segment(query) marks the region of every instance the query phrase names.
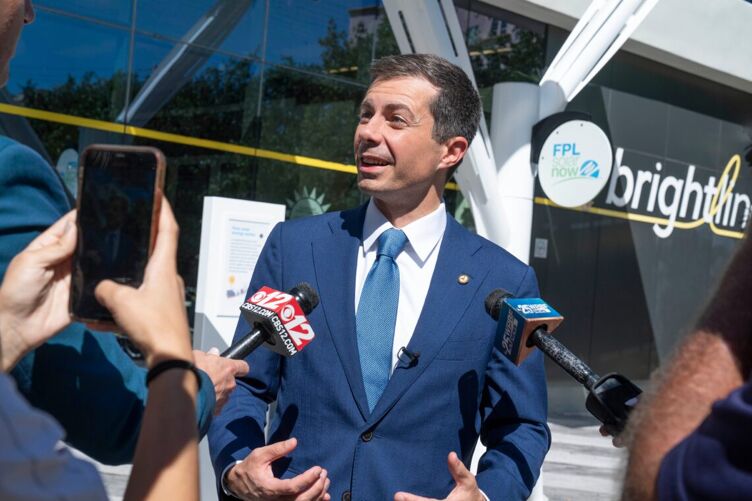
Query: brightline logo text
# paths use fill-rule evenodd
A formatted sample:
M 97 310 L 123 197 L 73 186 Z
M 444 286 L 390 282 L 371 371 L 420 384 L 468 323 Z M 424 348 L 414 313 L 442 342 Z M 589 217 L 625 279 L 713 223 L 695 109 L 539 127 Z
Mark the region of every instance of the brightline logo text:
M 657 161 L 653 170 L 637 170 L 636 175 L 632 168 L 622 164 L 624 149 L 618 148 L 615 155 L 616 167 L 610 179 L 606 203 L 620 208 L 641 209 L 653 214 L 656 209 L 668 219 L 665 224 L 653 224 L 653 231 L 659 238 L 668 238 L 675 228 L 689 229 L 709 224 L 715 233 L 722 232 L 719 227 L 744 229 L 748 221 L 751 203 L 749 196 L 745 194 L 732 192 L 739 174 L 741 161 L 738 155 L 733 156 L 717 181 L 716 176 L 710 176 L 704 185 L 695 180 L 696 166 L 689 165 L 684 179 L 661 175 L 662 163 Z

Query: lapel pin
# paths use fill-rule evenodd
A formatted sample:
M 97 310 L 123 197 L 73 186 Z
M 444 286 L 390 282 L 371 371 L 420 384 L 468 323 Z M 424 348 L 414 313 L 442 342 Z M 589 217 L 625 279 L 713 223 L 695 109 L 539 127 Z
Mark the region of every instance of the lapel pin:
M 463 285 L 467 284 L 470 280 L 470 277 L 466 274 L 462 274 L 458 276 L 457 280 L 459 284 Z

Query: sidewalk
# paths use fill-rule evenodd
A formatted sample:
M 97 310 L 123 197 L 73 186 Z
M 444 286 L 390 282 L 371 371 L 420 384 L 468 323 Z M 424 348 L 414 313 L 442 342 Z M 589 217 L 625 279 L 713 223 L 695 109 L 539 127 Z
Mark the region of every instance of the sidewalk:
M 626 455 L 626 450 L 614 448 L 609 438 L 601 437 L 595 420 L 591 416 L 552 416 L 549 423 L 552 433 L 552 445 L 543 465 L 543 491 L 550 501 L 610 501 L 619 499 L 621 476 L 623 472 Z M 111 467 L 99 464 L 98 467 L 103 476 L 106 488 L 111 501 L 121 501 L 130 471 L 130 466 Z
M 611 439 L 600 436 L 595 419 L 587 416 L 552 418 L 549 423 L 552 433 L 552 446 L 543 464 L 543 490 L 550 501 L 605 501 L 618 500 L 621 492 L 621 481 L 626 461 L 626 449 L 616 449 L 611 443 Z

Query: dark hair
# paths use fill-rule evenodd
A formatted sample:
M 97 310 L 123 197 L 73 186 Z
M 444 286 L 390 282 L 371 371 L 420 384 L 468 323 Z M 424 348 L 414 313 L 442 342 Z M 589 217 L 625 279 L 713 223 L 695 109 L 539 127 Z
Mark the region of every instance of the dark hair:
M 470 143 L 476 134 L 479 124 L 481 112 L 480 98 L 471 81 L 461 68 L 438 56 L 427 54 L 390 55 L 377 60 L 371 66 L 371 83 L 405 77 L 416 77 L 423 78 L 439 90 L 430 107 L 434 120 L 432 135 L 437 142 L 442 143 L 451 137 L 462 136 Z

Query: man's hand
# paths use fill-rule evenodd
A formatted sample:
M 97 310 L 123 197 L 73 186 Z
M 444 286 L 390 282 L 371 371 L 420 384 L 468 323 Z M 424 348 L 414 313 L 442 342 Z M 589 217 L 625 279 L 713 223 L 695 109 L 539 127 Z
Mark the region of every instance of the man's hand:
M 75 212 L 71 211 L 35 239 L 11 261 L 0 291 L 0 371 L 9 371 L 23 355 L 49 338 L 71 322 L 68 310 L 71 270 L 71 259 L 76 242 Z
M 486 499 L 478 487 L 475 477 L 465 466 L 459 459 L 455 452 L 451 452 L 448 457 L 448 467 L 451 474 L 456 483 L 455 487 L 445 499 L 448 501 L 486 501 Z M 431 498 L 427 498 L 404 492 L 399 492 L 395 494 L 394 501 L 439 501 Z
M 229 470 L 225 478 L 225 485 L 238 497 L 247 501 L 266 500 L 315 501 L 329 501 L 331 496 L 327 493 L 330 483 L 326 470 L 316 466 L 293 478 L 281 480 L 274 477 L 271 464 L 294 450 L 297 444 L 296 438 L 291 439 L 255 449 L 246 459 Z
M 605 425 L 599 426 L 599 432 L 601 436 L 606 437 L 612 437 L 612 445 L 617 448 L 622 448 L 626 446 L 626 441 L 624 432 L 622 430 L 622 433 L 617 435 L 612 434 L 611 430 Z
M 237 360 L 220 357 L 218 349 L 213 348 L 206 352 L 198 350 L 193 350 L 195 365 L 209 376 L 214 386 L 216 403 L 214 409 L 214 415 L 219 415 L 230 394 L 236 386 L 235 378 L 246 375 L 249 371 L 249 365 L 243 360 Z

